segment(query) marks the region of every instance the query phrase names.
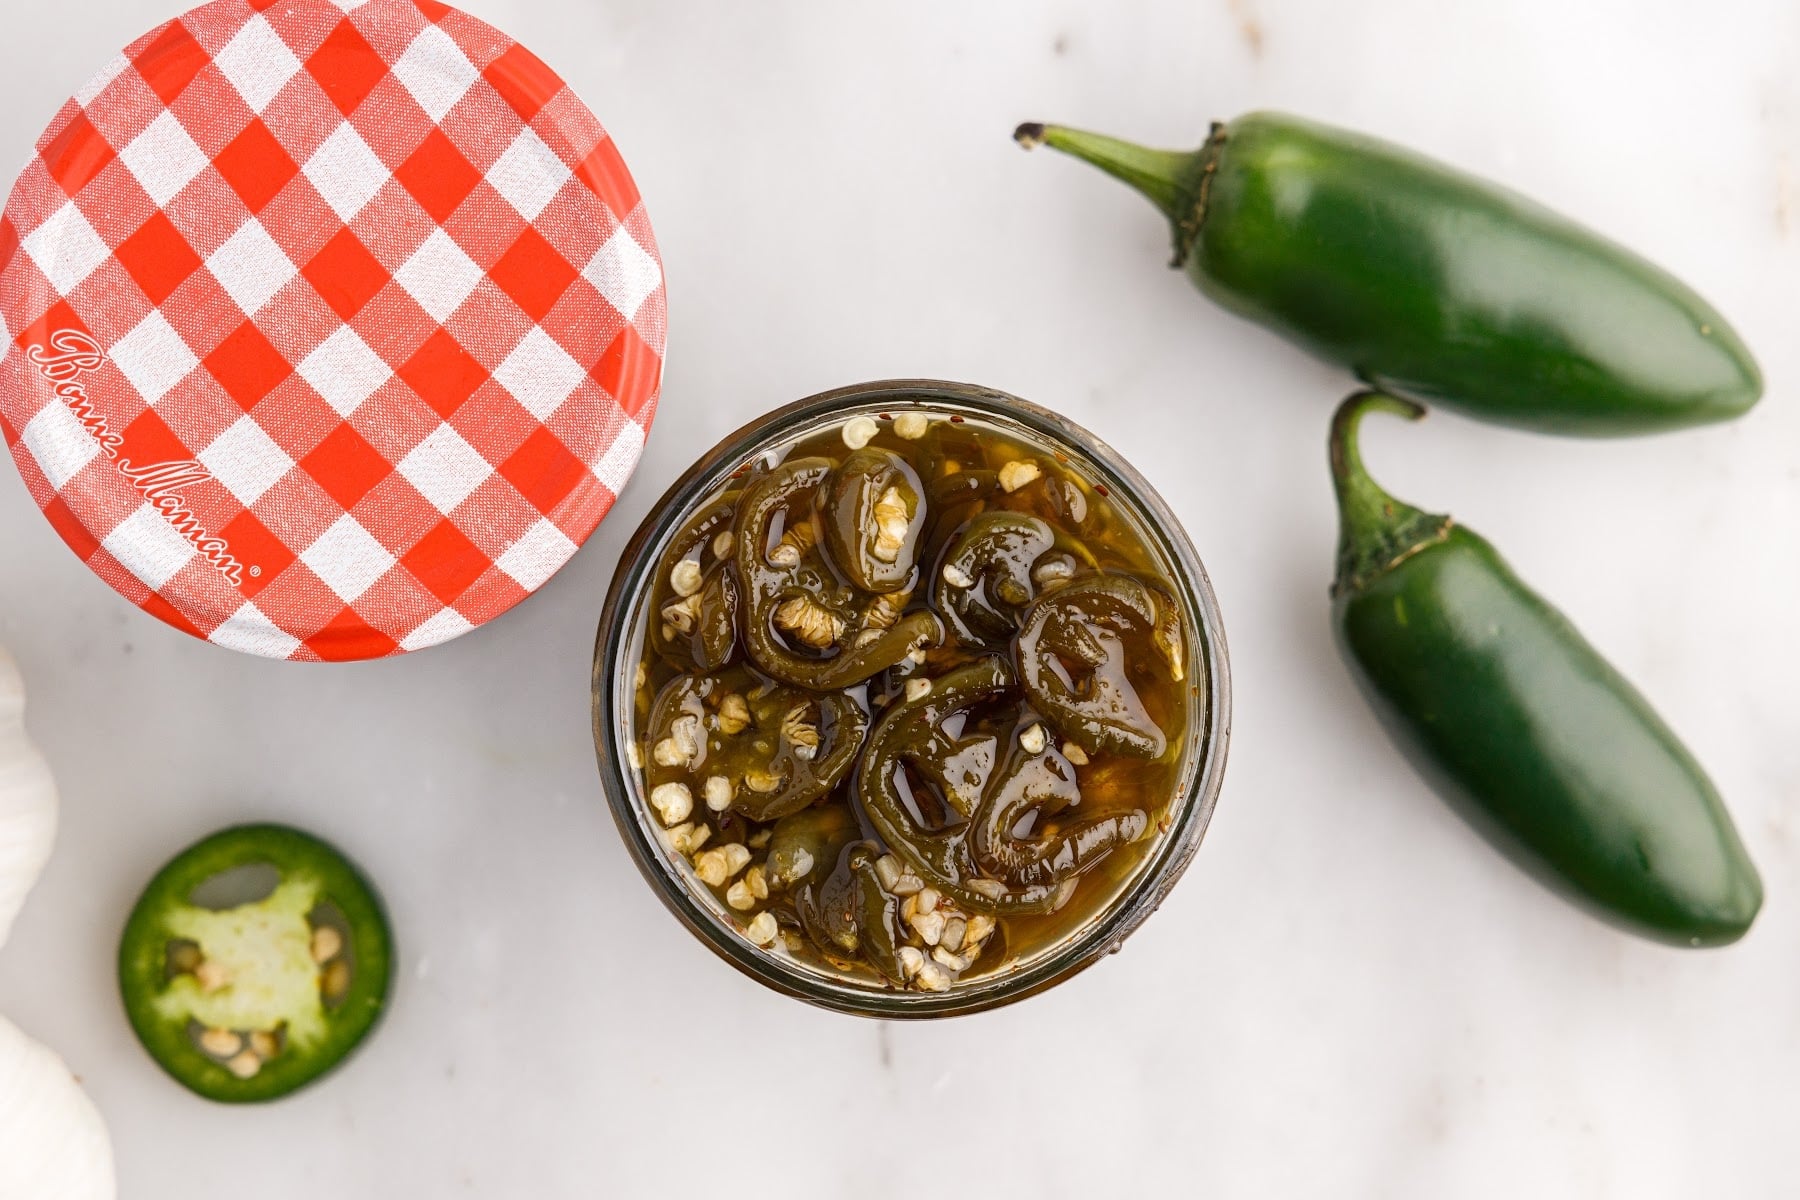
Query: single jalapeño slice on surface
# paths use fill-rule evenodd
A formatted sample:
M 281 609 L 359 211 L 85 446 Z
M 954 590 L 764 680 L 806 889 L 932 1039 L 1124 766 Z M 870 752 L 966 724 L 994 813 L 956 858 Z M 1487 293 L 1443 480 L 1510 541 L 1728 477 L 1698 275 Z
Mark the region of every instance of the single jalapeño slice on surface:
M 393 937 L 379 898 L 362 873 L 334 847 L 304 832 L 270 823 L 222 830 L 184 851 L 155 876 L 131 912 L 120 946 L 120 985 L 128 1018 L 148 1053 L 177 1081 L 203 1097 L 229 1103 L 275 1100 L 311 1083 L 340 1064 L 366 1037 L 384 1010 L 393 970 Z

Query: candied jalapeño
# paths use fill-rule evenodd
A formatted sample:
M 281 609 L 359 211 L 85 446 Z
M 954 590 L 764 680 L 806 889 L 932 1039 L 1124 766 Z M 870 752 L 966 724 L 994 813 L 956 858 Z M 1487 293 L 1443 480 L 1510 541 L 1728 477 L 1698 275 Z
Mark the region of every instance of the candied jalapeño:
M 1191 668 L 1199 645 L 1164 558 L 1133 513 L 1053 446 L 980 420 L 918 406 L 829 421 L 729 476 L 676 531 L 655 568 L 635 685 L 632 760 L 664 843 L 756 946 L 877 987 L 940 992 L 999 972 L 1087 925 L 1125 890 L 1170 825 L 1191 729 L 1207 717 Z

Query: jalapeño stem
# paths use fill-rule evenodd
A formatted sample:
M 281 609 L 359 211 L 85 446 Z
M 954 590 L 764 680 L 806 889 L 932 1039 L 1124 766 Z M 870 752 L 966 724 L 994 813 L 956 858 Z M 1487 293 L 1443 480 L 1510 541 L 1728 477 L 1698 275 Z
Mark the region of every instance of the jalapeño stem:
M 1182 223 L 1192 205 L 1192 181 L 1202 156 L 1198 152 L 1154 150 L 1104 135 L 1053 125 L 1025 122 L 1014 131 L 1014 139 L 1027 150 L 1043 144 L 1080 159 L 1125 182 L 1151 200 L 1172 222 Z
M 1356 589 L 1425 545 L 1442 539 L 1452 523 L 1447 516 L 1428 514 L 1391 496 L 1368 476 L 1359 451 L 1359 429 L 1364 414 L 1381 410 L 1416 422 L 1427 414 L 1419 404 L 1381 392 L 1365 391 L 1350 396 L 1339 406 L 1332 423 L 1329 445 L 1331 469 L 1340 513 L 1340 530 L 1337 577 L 1332 588 L 1333 594 Z

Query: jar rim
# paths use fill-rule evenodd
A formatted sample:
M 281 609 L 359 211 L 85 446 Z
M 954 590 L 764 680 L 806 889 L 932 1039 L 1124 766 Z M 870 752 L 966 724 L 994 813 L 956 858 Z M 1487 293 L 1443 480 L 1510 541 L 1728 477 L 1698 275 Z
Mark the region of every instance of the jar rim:
M 592 675 L 592 723 L 602 782 L 612 813 L 634 863 L 671 912 L 702 942 L 736 968 L 776 991 L 834 1011 L 881 1018 L 927 1018 L 981 1011 L 1012 1003 L 1062 982 L 1122 946 L 1174 887 L 1199 848 L 1221 790 L 1231 730 L 1231 690 L 1228 654 L 1219 607 L 1206 570 L 1178 518 L 1151 485 L 1107 443 L 1061 414 L 999 390 L 927 378 L 849 384 L 767 411 L 723 438 L 683 473 L 652 508 L 621 553 L 600 619 Z M 631 650 L 635 611 L 647 593 L 645 578 L 680 525 L 726 476 L 829 416 L 915 407 L 964 412 L 979 419 L 1016 424 L 1043 441 L 1067 446 L 1103 475 L 1171 565 L 1183 601 L 1199 619 L 1195 635 L 1206 665 L 1203 704 L 1205 719 L 1195 762 L 1184 772 L 1180 792 L 1170 800 L 1173 823 L 1121 891 L 1078 931 L 1021 966 L 936 993 L 876 989 L 836 982 L 763 951 L 705 907 L 675 870 L 654 828 L 625 755 L 637 659 Z

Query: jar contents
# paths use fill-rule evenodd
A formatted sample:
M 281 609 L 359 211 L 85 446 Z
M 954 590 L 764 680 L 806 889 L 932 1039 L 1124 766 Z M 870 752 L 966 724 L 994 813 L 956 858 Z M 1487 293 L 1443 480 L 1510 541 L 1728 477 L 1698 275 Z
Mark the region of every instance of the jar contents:
M 1126 508 L 1058 451 L 973 419 L 911 409 L 837 422 L 741 469 L 676 533 L 656 569 L 637 681 L 633 762 L 664 841 L 756 946 L 870 984 L 937 992 L 999 970 L 1059 940 L 1105 911 L 1165 831 L 1192 725 L 1206 720 L 1189 669 L 1195 641 L 1160 556 Z

